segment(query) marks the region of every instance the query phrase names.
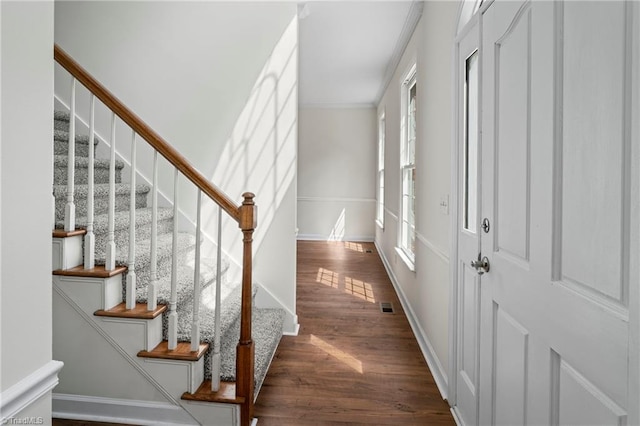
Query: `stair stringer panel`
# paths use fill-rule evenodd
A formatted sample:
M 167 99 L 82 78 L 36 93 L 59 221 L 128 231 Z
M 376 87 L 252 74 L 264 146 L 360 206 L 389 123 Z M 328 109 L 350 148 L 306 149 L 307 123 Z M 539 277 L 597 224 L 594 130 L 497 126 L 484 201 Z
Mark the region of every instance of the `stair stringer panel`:
M 143 368 L 102 329 L 70 298 L 58 287 L 54 285 L 53 300 L 53 352 L 55 357 L 65 361 L 65 367 L 60 376 L 60 383 L 56 389 L 59 393 L 111 398 L 131 399 L 158 402 L 168 402 L 179 406 L 177 399 L 160 386 Z
M 86 281 L 92 279 L 61 276 L 54 276 L 53 308 L 54 356 L 65 362 L 65 367 L 57 393 L 80 397 L 101 398 L 121 400 L 140 401 L 141 413 L 145 413 L 145 402 L 166 403 L 183 411 L 177 416 L 183 418 L 177 424 L 210 424 L 213 419 L 221 425 L 230 426 L 239 425 L 239 410 L 237 404 L 193 403 L 179 399 L 185 391 L 193 392 L 202 381 L 204 375 L 203 358 L 196 362 L 149 359 L 137 357 L 137 352 L 143 348 L 150 335 L 155 335 L 158 331 L 148 331 L 150 325 L 138 320 L 127 320 L 93 316 L 93 312 L 102 308 L 103 290 L 100 285 L 84 285 Z M 145 419 L 142 414 L 130 422 L 143 424 Z M 114 410 L 114 420 L 122 421 L 119 410 Z M 161 331 L 161 321 L 159 316 L 154 322 Z

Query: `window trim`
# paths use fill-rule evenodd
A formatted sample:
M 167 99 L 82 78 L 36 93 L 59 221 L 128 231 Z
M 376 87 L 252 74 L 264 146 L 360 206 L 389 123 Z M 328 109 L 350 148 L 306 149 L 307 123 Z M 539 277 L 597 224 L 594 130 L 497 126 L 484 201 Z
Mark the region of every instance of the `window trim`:
M 385 161 L 385 150 L 386 128 L 386 122 L 385 111 L 383 111 L 378 118 L 378 148 L 377 169 L 376 184 L 377 182 L 376 201 L 376 225 L 384 231 L 385 199 L 384 195 Z
M 415 250 L 417 238 L 416 221 L 416 208 L 415 177 L 416 170 L 415 153 L 417 138 L 417 134 L 413 133 L 413 138 L 410 138 L 409 120 L 409 116 L 412 112 L 410 109 L 410 93 L 414 86 L 416 87 L 416 92 L 414 96 L 417 103 L 417 67 L 415 61 L 402 81 L 401 90 L 401 124 L 400 147 L 400 200 L 398 222 L 398 237 L 396 250 L 411 271 L 415 271 Z M 405 208 L 405 197 L 410 194 L 405 194 L 406 181 L 405 178 L 408 170 L 413 170 L 414 181 L 413 184 L 413 203 L 412 207 L 413 219 L 412 223 L 407 213 L 408 208 Z M 413 234 L 413 249 L 405 245 L 405 241 L 410 235 L 405 230 L 405 226 L 410 229 Z M 413 113 L 413 122 L 417 123 L 416 106 L 414 104 Z M 413 143 L 413 153 L 410 152 L 411 143 Z

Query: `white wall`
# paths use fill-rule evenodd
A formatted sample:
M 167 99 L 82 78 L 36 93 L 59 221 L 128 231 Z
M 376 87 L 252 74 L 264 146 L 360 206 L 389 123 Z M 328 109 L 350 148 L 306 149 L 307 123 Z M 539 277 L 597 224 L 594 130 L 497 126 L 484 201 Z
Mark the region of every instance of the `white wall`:
M 239 204 L 245 191 L 255 192 L 258 209 L 258 227 L 254 236 L 255 279 L 293 315 L 295 308 L 295 223 L 297 124 L 297 8 L 293 2 L 68 2 L 55 2 L 55 41 L 202 172 Z M 236 223 L 229 220 L 224 225 L 223 247 L 236 262 L 241 262 L 241 236 Z M 195 217 L 195 189 L 183 180 L 179 202 L 180 208 L 192 222 Z M 160 190 L 171 198 L 173 172 L 162 159 L 160 170 Z M 120 155 L 126 159 L 130 156 L 130 132 L 120 125 L 116 145 Z M 205 203 L 203 210 L 204 233 L 215 237 L 213 206 Z M 56 95 L 66 103 L 68 76 L 56 70 Z M 150 176 L 151 157 L 145 157 L 144 142 L 139 144 L 139 169 L 144 176 Z M 108 115 L 99 111 L 99 133 L 108 137 Z M 80 117 L 88 117 L 85 97 L 79 96 Z
M 52 167 L 53 143 L 52 117 L 53 111 L 53 2 L 2 2 L 0 6 L 1 24 L 1 79 L 0 212 L 0 410 L 0 419 L 10 415 L 19 419 L 26 415 L 47 418 L 51 417 L 50 383 L 43 383 L 51 372 L 55 383 L 59 366 L 52 360 L 51 291 Z
M 422 17 L 410 41 L 378 108 L 378 114 L 385 113 L 386 123 L 385 170 L 385 229 L 376 228 L 376 242 L 402 298 L 408 306 L 408 315 L 442 393 L 446 396 L 448 363 L 448 339 L 450 216 L 441 212 L 440 199 L 450 195 L 452 107 L 452 60 L 454 27 L 458 5 L 456 2 L 429 2 L 425 3 Z M 417 78 L 418 92 L 417 109 L 418 117 L 416 159 L 416 228 L 417 236 L 415 272 L 411 271 L 396 253 L 400 196 L 400 91 L 405 74 L 413 63 L 417 63 Z
M 352 241 L 357 240 L 372 241 L 374 236 L 377 135 L 376 108 L 318 108 L 306 107 L 299 110 L 298 212 L 299 239 L 339 240 Z

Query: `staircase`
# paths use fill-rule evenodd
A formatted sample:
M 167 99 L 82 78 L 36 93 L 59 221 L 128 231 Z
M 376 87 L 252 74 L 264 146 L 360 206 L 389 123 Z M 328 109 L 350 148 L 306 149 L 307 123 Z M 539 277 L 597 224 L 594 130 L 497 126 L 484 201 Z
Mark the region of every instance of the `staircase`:
M 252 420 L 252 408 L 280 339 L 285 315 L 283 310 L 251 308 L 257 287 L 246 284 L 247 270 L 243 274 L 243 283 L 230 282 L 226 274 L 231 262 L 227 258 L 210 259 L 199 256 L 201 240 L 189 232 L 177 232 L 174 206 L 158 207 L 148 201 L 154 191 L 148 184 L 132 185 L 123 181 L 124 162 L 110 159 L 92 158 L 90 144 L 98 145 L 98 140 L 85 135 L 69 136 L 71 115 L 68 111 L 56 111 L 54 117 L 54 169 L 55 229 L 53 233 L 54 334 L 54 357 L 66 363 L 60 377 L 61 398 L 54 400 L 54 412 L 63 413 L 68 410 L 70 417 L 81 418 L 82 414 L 72 413 L 79 401 L 88 401 L 86 406 L 102 407 L 114 401 L 114 407 L 143 408 L 134 413 L 90 415 L 86 420 L 112 420 L 133 419 L 140 424 L 167 424 L 248 425 Z M 74 229 L 65 230 L 69 189 L 68 177 L 73 175 Z M 95 267 L 85 267 L 87 227 L 93 236 Z M 250 232 L 242 228 L 249 269 L 250 280 Z M 115 267 L 109 265 L 109 243 L 115 242 Z M 112 239 L 110 233 L 109 192 L 113 192 Z M 131 276 L 135 277 L 133 292 L 127 287 Z M 252 207 L 252 194 L 241 207 Z M 93 190 L 88 187 L 91 174 L 95 183 Z M 219 319 L 219 331 L 216 337 L 215 319 Z M 74 150 L 69 150 L 69 143 L 75 139 Z M 87 200 L 93 191 L 93 204 Z M 134 249 L 135 261 L 129 255 Z

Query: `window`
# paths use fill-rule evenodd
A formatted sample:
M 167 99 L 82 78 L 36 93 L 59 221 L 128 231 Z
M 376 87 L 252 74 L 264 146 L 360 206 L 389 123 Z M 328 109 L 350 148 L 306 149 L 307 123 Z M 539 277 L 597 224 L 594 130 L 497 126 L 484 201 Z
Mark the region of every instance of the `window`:
M 463 186 L 463 213 L 462 217 L 463 221 L 463 228 L 475 234 L 477 230 L 477 216 L 478 196 L 477 192 L 478 184 L 478 120 L 478 52 L 477 50 L 466 59 L 464 90 L 464 121 Z
M 385 114 L 383 113 L 379 119 L 378 159 L 377 178 L 378 183 L 377 200 L 377 207 L 376 220 L 379 226 L 382 228 L 384 227 L 384 168 L 385 160 L 384 156 L 385 144 Z
M 404 81 L 402 88 L 402 112 L 401 159 L 401 181 L 402 189 L 400 235 L 399 247 L 402 257 L 413 270 L 415 255 L 415 243 L 416 239 L 415 224 L 415 180 L 416 176 L 415 163 L 416 129 L 416 100 L 417 96 L 416 69 L 414 65 Z

